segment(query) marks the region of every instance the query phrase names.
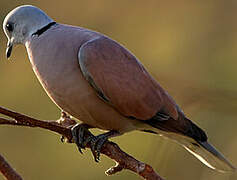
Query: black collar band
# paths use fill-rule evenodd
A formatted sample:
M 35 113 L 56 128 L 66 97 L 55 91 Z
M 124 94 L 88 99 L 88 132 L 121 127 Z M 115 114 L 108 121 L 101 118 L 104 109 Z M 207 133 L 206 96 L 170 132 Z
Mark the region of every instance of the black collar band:
M 42 28 L 38 30 L 34 33 L 31 35 L 35 35 L 39 36 L 49 29 L 50 27 L 56 24 L 56 22 L 52 22 Z

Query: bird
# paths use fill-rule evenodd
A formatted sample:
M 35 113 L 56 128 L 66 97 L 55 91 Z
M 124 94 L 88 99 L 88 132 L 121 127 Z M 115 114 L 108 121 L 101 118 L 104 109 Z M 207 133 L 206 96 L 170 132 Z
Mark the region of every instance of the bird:
M 8 41 L 6 51 L 7 60 L 11 55 L 13 46 L 20 44 L 25 46 L 33 70 L 39 81 L 50 98 L 62 111 L 82 122 L 77 124 L 71 128 L 73 139 L 81 153 L 87 143 L 91 142 L 91 148 L 95 161 L 99 161 L 101 147 L 109 138 L 121 135 L 136 130 L 155 134 L 169 138 L 182 146 L 208 167 L 220 172 L 233 172 L 236 168 L 219 152 L 208 141 L 206 133 L 188 118 L 174 100 L 149 73 L 138 59 L 127 49 L 122 45 L 104 34 L 91 30 L 82 27 L 62 24 L 55 21 L 39 8 L 31 5 L 23 5 L 17 7 L 9 12 L 5 18 L 3 24 L 3 29 Z M 90 132 L 89 128 L 96 128 L 107 131 L 97 136 L 91 135 L 86 138 L 85 134 Z

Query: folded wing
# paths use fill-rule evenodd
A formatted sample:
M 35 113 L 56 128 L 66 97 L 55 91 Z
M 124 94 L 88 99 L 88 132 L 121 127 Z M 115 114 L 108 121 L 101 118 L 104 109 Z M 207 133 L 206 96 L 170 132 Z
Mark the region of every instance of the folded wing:
M 125 116 L 132 117 L 142 120 L 146 120 L 151 118 L 158 112 L 162 112 L 176 119 L 177 119 L 177 115 L 176 104 L 171 98 L 149 74 L 138 60 L 127 50 L 119 44 L 109 38 L 103 37 L 99 37 L 83 44 L 80 49 L 78 55 L 80 67 L 84 76 L 102 99 L 111 105 L 122 114 Z

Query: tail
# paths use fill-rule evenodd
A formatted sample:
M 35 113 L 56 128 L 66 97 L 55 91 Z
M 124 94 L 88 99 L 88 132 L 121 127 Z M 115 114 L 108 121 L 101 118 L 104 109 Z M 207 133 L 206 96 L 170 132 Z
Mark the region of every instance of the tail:
M 236 169 L 227 159 L 210 144 L 206 141 L 207 142 L 198 142 L 198 144 L 197 145 L 189 142 L 189 144 L 187 145 L 183 145 L 183 147 L 187 150 L 203 163 L 210 168 L 216 170 L 220 172 L 234 172 Z
M 232 172 L 236 170 L 236 168 L 219 152 L 210 144 L 208 143 L 206 133 L 196 125 L 182 114 L 180 114 L 180 118 L 177 120 L 170 118 L 168 120 L 160 121 L 156 119 L 158 117 L 147 120 L 146 124 L 149 124 L 150 128 L 147 132 L 152 132 L 169 138 L 175 141 L 181 145 L 203 163 L 210 168 L 216 170 L 220 172 Z

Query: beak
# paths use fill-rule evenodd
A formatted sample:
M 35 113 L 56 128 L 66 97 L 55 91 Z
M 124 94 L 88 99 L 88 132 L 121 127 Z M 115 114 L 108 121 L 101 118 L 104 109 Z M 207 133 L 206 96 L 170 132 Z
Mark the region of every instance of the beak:
M 13 46 L 13 43 L 9 40 L 7 44 L 6 52 L 6 56 L 8 60 L 11 55 L 12 50 Z

